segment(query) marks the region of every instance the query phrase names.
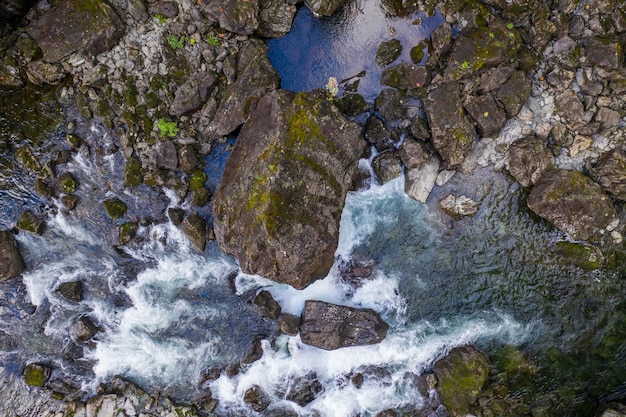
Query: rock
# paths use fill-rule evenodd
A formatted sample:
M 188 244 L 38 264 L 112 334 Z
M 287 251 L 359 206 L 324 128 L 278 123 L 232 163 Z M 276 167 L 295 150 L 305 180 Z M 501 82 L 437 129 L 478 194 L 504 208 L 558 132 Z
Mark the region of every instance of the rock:
M 402 51 L 402 45 L 398 39 L 392 39 L 382 43 L 378 47 L 376 53 L 375 60 L 376 64 L 381 67 L 385 67 L 390 64 L 394 61 L 401 55 Z
M 259 4 L 260 8 L 258 18 L 258 27 L 256 33 L 263 37 L 270 38 L 274 38 L 282 36 L 289 32 L 297 9 L 293 4 L 284 0 L 260 0 Z
M 314 372 L 310 372 L 305 375 L 297 378 L 293 381 L 289 382 L 287 389 L 284 395 L 287 400 L 294 402 L 300 406 L 303 407 L 315 400 L 316 396 L 323 391 L 323 387 L 318 380 L 317 376 Z
M 386 89 L 381 91 L 381 92 L 375 101 L 376 108 L 383 117 L 385 121 L 389 124 L 407 117 L 410 103 L 408 96 L 404 91 L 393 89 Z
M 450 50 L 452 43 L 452 28 L 450 24 L 446 22 L 434 29 L 430 36 L 429 53 L 427 60 L 427 64 L 432 67 L 435 67 L 439 62 L 442 56 L 446 55 Z
M 40 364 L 30 364 L 25 367 L 24 372 L 24 379 L 26 384 L 32 386 L 40 387 L 44 386 L 49 379 L 52 371 L 50 367 Z
M 304 2 L 307 7 L 317 15 L 330 16 L 334 14 L 343 4 L 346 0 L 305 0 Z
M 432 134 L 432 144 L 443 160 L 446 168 L 452 168 L 461 164 L 469 153 L 475 136 L 474 128 L 465 113 L 462 104 L 459 83 L 448 83 L 431 90 L 424 104 Z
M 388 410 L 384 410 L 376 414 L 376 417 L 396 417 L 398 416 L 397 412 L 391 409 L 386 409 Z
M 405 171 L 405 185 L 404 190 L 406 194 L 415 200 L 422 203 L 426 202 L 437 180 L 440 166 L 439 159 L 433 155 L 429 155 L 427 160 L 421 167 L 409 168 Z
M 38 85 L 46 84 L 57 85 L 65 78 L 66 74 L 61 66 L 57 64 L 53 64 L 41 61 L 32 61 L 27 64 L 27 77 L 33 84 Z
M 590 148 L 593 143 L 593 138 L 589 136 L 581 135 L 575 135 L 573 141 L 568 147 L 568 153 L 571 158 L 575 158 L 579 154 L 584 151 Z
M 190 213 L 183 221 L 180 226 L 180 228 L 196 249 L 204 253 L 207 238 L 206 225 L 205 220 L 196 213 Z
M 108 216 L 112 219 L 118 219 L 122 217 L 126 214 L 127 210 L 126 204 L 117 198 L 112 198 L 102 201 Z
M 402 63 L 386 69 L 382 73 L 380 81 L 381 85 L 388 86 L 404 90 L 413 90 L 426 87 L 431 79 L 430 68 L 423 66 L 419 66 L 414 64 Z
M 529 97 L 531 90 L 531 81 L 525 73 L 521 71 L 514 71 L 504 84 L 499 87 L 495 93 L 495 99 L 503 105 L 507 116 L 509 118 L 517 116 L 523 106 Z
M 472 216 L 478 211 L 480 204 L 465 196 L 460 195 L 460 196 L 450 194 L 440 202 L 441 209 L 448 215 L 456 220 L 462 219 L 463 217 Z
M 68 300 L 75 302 L 80 302 L 83 298 L 83 283 L 80 281 L 72 281 L 70 282 L 65 282 L 59 285 L 55 291 L 56 292 Z
M 620 69 L 623 65 L 622 46 L 618 40 L 605 37 L 594 37 L 583 40 L 584 50 L 584 54 L 587 64 L 592 66 L 603 67 L 609 69 Z
M 33 0 L 7 0 L 0 3 L 0 22 L 9 22 L 18 20 L 27 13 L 27 11 L 37 2 Z
M 602 191 L 599 185 L 595 183 L 578 171 L 570 171 L 559 169 L 555 169 L 546 173 L 532 189 L 527 201 L 528 207 L 539 216 L 547 220 L 576 240 L 589 240 L 596 237 L 598 233 L 617 219 L 617 214 L 609 198 Z
M 609 131 L 618 126 L 621 118 L 619 113 L 616 111 L 606 107 L 600 107 L 594 116 L 594 120 L 600 123 L 602 129 Z
M 162 0 L 157 2 L 150 5 L 149 10 L 152 15 L 160 15 L 166 18 L 174 18 L 179 15 L 179 10 L 177 4 L 173 1 Z
M 124 33 L 125 28 L 124 24 L 107 2 L 100 0 L 66 0 L 57 3 L 38 19 L 27 26 L 26 31 L 36 42 L 43 52 L 43 61 L 53 63 L 59 63 L 66 57 L 75 52 L 84 53 L 95 56 L 112 48 Z
M 59 190 L 64 193 L 68 194 L 73 193 L 76 189 L 78 185 L 76 180 L 70 172 L 67 171 L 60 174 L 57 180 Z
M 218 23 L 220 27 L 230 32 L 245 35 L 250 35 L 257 29 L 258 25 L 259 1 L 257 0 L 242 1 L 236 0 L 217 0 L 213 1 L 200 3 L 201 11 L 208 19 Z
M 417 139 L 424 141 L 430 140 L 430 131 L 427 123 L 425 119 L 421 117 L 417 116 L 418 117 L 414 117 L 413 121 L 410 127 L 410 131 L 413 136 Z
M 9 231 L 0 231 L 0 282 L 11 278 L 18 275 L 24 271 L 25 266 L 16 241 L 14 235 Z
M 176 90 L 175 95 L 169 110 L 170 115 L 178 117 L 197 110 L 203 105 L 207 97 L 217 78 L 214 74 L 205 72 L 198 72 L 190 77 Z
M 346 347 L 375 344 L 380 342 L 385 338 L 389 325 L 383 321 L 375 311 L 368 309 L 359 309 L 318 301 L 306 300 L 302 316 L 300 331 L 302 342 L 326 350 L 332 350 Z
M 78 203 L 79 199 L 75 194 L 68 194 L 70 195 L 66 195 L 61 198 L 61 201 L 65 208 L 70 211 L 75 209 Z
M 124 171 L 124 178 L 126 186 L 137 186 L 143 183 L 143 177 L 141 161 L 137 158 L 131 157 L 127 159 Z
M 420 42 L 420 43 L 412 48 L 411 47 L 410 53 L 410 57 L 411 61 L 415 64 L 421 64 L 425 55 L 424 50 L 426 46 L 424 42 Z
M 227 87 L 222 100 L 213 119 L 206 132 L 210 139 L 215 139 L 232 132 L 244 122 L 255 108 L 259 99 L 269 92 L 276 89 L 280 80 L 279 76 L 267 57 L 267 47 L 259 40 L 251 39 L 243 45 L 238 57 L 237 72 L 238 76 L 235 82 Z
M 371 107 L 364 99 L 360 94 L 344 94 L 339 103 L 339 105 L 343 113 L 344 113 L 348 116 L 356 116 L 366 111 L 370 110 Z
M 249 404 L 254 411 L 259 412 L 263 411 L 269 406 L 271 401 L 265 392 L 258 385 L 254 385 L 245 391 L 244 397 L 244 401 Z
M 359 139 L 360 127 L 344 118 L 322 90 L 297 94 L 281 90 L 266 94 L 243 127 L 228 162 L 220 185 L 213 199 L 214 224 L 217 240 L 222 250 L 238 258 L 242 271 L 303 288 L 315 280 L 325 277 L 333 263 L 338 237 L 339 220 L 347 191 L 357 173 L 356 164 L 363 151 L 364 143 Z
M 497 137 L 500 131 L 506 122 L 505 112 L 497 105 L 493 97 L 489 92 L 480 96 L 470 96 L 465 100 L 464 107 L 475 122 L 479 134 L 483 137 Z
M 437 389 L 442 403 L 452 416 L 464 417 L 469 412 L 469 408 L 476 400 L 488 376 L 489 364 L 487 356 L 482 352 L 472 346 L 461 346 L 453 349 L 443 358 L 434 363 L 433 369 L 438 381 Z
M 147 9 L 145 4 L 143 0 L 128 0 L 127 2 L 128 12 L 133 18 L 139 22 L 146 22 L 150 17 Z
M 337 270 L 341 278 L 341 281 L 355 288 L 359 288 L 363 285 L 363 281 L 371 277 L 373 269 L 375 266 L 375 261 L 366 257 L 355 254 L 346 260 L 342 259 L 338 266 Z
M 555 101 L 556 103 L 556 111 L 559 116 L 567 120 L 572 125 L 580 124 L 584 122 L 584 106 L 576 93 L 570 90 L 567 90 L 556 97 Z
M 119 226 L 118 232 L 119 240 L 120 245 L 123 245 L 127 243 L 135 237 L 137 232 L 139 228 L 139 224 L 136 222 L 127 222 Z
M 17 222 L 16 227 L 21 230 L 29 232 L 34 234 L 41 235 L 43 231 L 44 225 L 44 221 L 36 216 L 35 214 L 28 210 L 22 212 Z
M 281 313 L 281 308 L 279 304 L 275 301 L 270 292 L 263 290 L 257 294 L 254 300 L 254 304 L 258 307 L 264 317 L 268 317 L 272 320 L 277 320 Z
M 300 320 L 300 316 L 297 316 L 286 313 L 281 313 L 278 326 L 281 333 L 291 336 L 295 336 L 299 333 Z
M 351 381 L 355 388 L 360 389 L 362 386 L 364 381 L 364 377 L 362 373 L 357 373 L 356 375 L 352 376 Z
M 167 212 L 171 222 L 173 225 L 177 226 L 181 224 L 183 220 L 185 213 L 184 209 L 170 207 Z
M 198 166 L 198 161 L 199 157 L 193 146 L 189 145 L 185 145 L 180 148 L 178 155 L 178 165 L 181 170 L 187 174 L 191 174 Z
M 82 317 L 74 323 L 72 329 L 72 333 L 75 338 L 82 341 L 86 341 L 92 338 L 98 331 L 98 329 L 88 317 Z
M 88 399 L 86 406 L 86 415 L 89 417 L 93 416 L 96 417 L 115 417 L 117 414 L 117 402 L 118 396 L 114 394 L 107 394 L 103 395 L 97 395 Z
M 600 250 L 591 245 L 566 241 L 558 241 L 555 245 L 555 252 L 561 259 L 564 263 L 577 266 L 587 271 L 589 271 L 600 268 L 604 259 L 604 258 Z
M 371 115 L 367 120 L 365 124 L 364 136 L 368 142 L 376 147 L 377 151 L 382 152 L 385 150 L 392 149 L 394 146 L 395 139 L 392 133 L 386 127 L 383 121 L 374 115 Z
M 401 175 L 402 169 L 400 159 L 396 152 L 391 151 L 387 151 L 375 156 L 372 162 L 372 167 L 379 183 L 382 185 Z
M 543 140 L 536 137 L 527 137 L 516 141 L 509 147 L 508 154 L 508 169 L 510 174 L 524 187 L 528 187 L 537 183 L 544 173 L 554 168 L 555 163 L 554 158 L 545 145 Z
M 613 195 L 620 200 L 626 201 L 626 153 L 620 149 L 616 148 L 600 157 L 590 171 L 592 178 L 607 192 Z
M 156 162 L 158 168 L 162 168 L 169 171 L 173 171 L 178 167 L 177 151 L 176 147 L 174 143 L 170 141 L 156 143 Z

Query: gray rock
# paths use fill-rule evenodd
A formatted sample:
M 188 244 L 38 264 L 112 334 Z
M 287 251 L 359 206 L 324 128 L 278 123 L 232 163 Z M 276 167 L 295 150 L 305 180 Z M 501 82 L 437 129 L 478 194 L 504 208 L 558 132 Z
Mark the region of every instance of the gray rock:
M 381 152 L 385 150 L 392 149 L 394 146 L 395 138 L 392 132 L 387 129 L 383 121 L 373 114 L 366 121 L 364 133 L 365 138 L 368 142 L 376 147 L 377 151 Z
M 452 45 L 452 28 L 450 24 L 445 22 L 431 32 L 429 54 L 427 60 L 428 66 L 435 67 L 439 62 L 440 58 L 448 53 Z
M 75 302 L 80 302 L 83 298 L 83 283 L 80 281 L 71 281 L 60 284 L 57 288 L 56 292 L 68 300 Z
M 604 37 L 594 37 L 583 40 L 584 47 L 584 54 L 588 65 L 602 67 L 610 69 L 620 69 L 623 65 L 622 46 L 618 40 Z
M 537 183 L 544 173 L 553 168 L 555 164 L 554 158 L 545 145 L 543 140 L 536 137 L 527 137 L 514 142 L 509 148 L 508 169 L 510 174 L 524 187 L 528 187 Z
M 297 316 L 286 313 L 282 313 L 279 320 L 279 331 L 284 334 L 291 336 L 297 335 L 299 331 L 300 321 L 300 316 Z
M 384 339 L 389 326 L 380 317 L 375 311 L 368 309 L 359 309 L 318 301 L 306 300 L 302 316 L 300 331 L 302 342 L 314 346 L 327 350 L 332 350 L 345 347 L 374 344 L 378 343 Z
M 443 211 L 455 220 L 461 220 L 463 217 L 472 216 L 478 211 L 480 204 L 465 196 L 459 195 L 459 196 L 450 194 L 441 201 L 440 202 L 440 206 Z
M 514 68 L 509 66 L 504 66 L 487 70 L 480 76 L 479 83 L 480 84 L 479 89 L 482 93 L 486 93 L 494 91 L 498 89 L 516 72 Z
M 507 118 L 516 117 L 529 97 L 531 90 L 531 81 L 525 73 L 521 71 L 515 71 L 510 76 L 497 90 L 495 93 L 496 100 L 502 104 L 506 112 Z
M 151 14 L 156 15 L 160 15 L 166 18 L 174 18 L 179 15 L 179 10 L 177 5 L 175 1 L 160 0 L 155 3 L 151 4 L 149 8 Z
M 193 75 L 183 84 L 177 90 L 169 111 L 171 115 L 179 117 L 182 115 L 198 110 L 204 103 L 210 90 L 213 86 L 217 78 L 214 74 L 204 72 L 200 72 Z
M 439 158 L 430 154 L 424 164 L 418 167 L 410 168 L 407 167 L 405 174 L 405 185 L 404 189 L 405 193 L 415 200 L 424 203 L 426 202 L 437 180 L 440 166 Z
M 33 6 L 34 2 L 31 0 L 4 0 L 0 5 L 0 20 L 5 21 L 10 21 L 14 19 L 18 19 L 25 15 L 29 9 Z
M 26 31 L 36 42 L 43 52 L 43 60 L 47 62 L 56 63 L 60 62 L 69 55 L 75 52 L 80 52 L 95 56 L 112 48 L 124 33 L 125 25 L 108 3 L 101 0 L 65 0 L 57 3 L 38 19 L 27 26 Z
M 271 401 L 268 396 L 261 387 L 255 385 L 246 390 L 244 397 L 244 401 L 249 404 L 254 411 L 259 412 L 263 411 L 269 406 Z
M 143 0 L 127 0 L 127 8 L 128 12 L 133 18 L 139 22 L 143 22 L 147 21 L 150 17 L 147 10 L 146 6 Z
M 401 175 L 401 161 L 399 156 L 394 151 L 387 151 L 375 156 L 372 162 L 372 167 L 379 183 L 382 185 Z
M 391 39 L 391 40 L 381 43 L 378 47 L 376 52 L 375 61 L 378 66 L 384 67 L 390 64 L 394 61 L 401 55 L 402 51 L 402 45 L 398 39 Z
M 268 38 L 275 38 L 284 35 L 290 31 L 294 16 L 297 10 L 296 6 L 284 0 L 260 0 L 259 4 L 260 8 L 258 18 L 258 27 L 256 33 L 261 36 Z
M 181 224 L 184 218 L 185 213 L 183 209 L 170 207 L 167 212 L 170 219 L 173 225 L 177 226 Z
M 236 0 L 211 0 L 213 1 L 201 2 L 200 5 L 202 12 L 208 19 L 219 24 L 220 27 L 230 32 L 247 35 L 251 34 L 257 29 L 258 25 L 259 1 L 255 0 L 242 1 Z
M 305 0 L 305 5 L 312 11 L 317 15 L 330 16 L 334 14 L 343 4 L 346 0 Z
M 448 83 L 431 90 L 424 104 L 432 134 L 432 144 L 443 160 L 446 168 L 456 167 L 464 161 L 470 150 L 475 137 L 475 133 L 473 125 L 468 118 L 463 109 L 460 92 L 460 87 L 458 83 Z
M 185 145 L 180 148 L 178 155 L 178 164 L 180 169 L 184 172 L 188 174 L 192 173 L 198 166 L 198 157 L 197 153 L 194 148 L 190 145 Z
M 270 292 L 263 290 L 257 294 L 254 300 L 254 303 L 261 312 L 262 315 L 271 319 L 272 320 L 277 320 L 281 313 L 281 308 L 279 304 L 275 301 Z
M 605 191 L 613 195 L 620 200 L 626 201 L 626 153 L 620 149 L 614 149 L 600 157 L 590 171 L 591 176 L 596 180 Z
M 297 94 L 280 90 L 266 95 L 243 127 L 228 162 L 220 185 L 213 199 L 214 224 L 217 240 L 222 250 L 237 257 L 244 272 L 261 275 L 273 280 L 301 288 L 326 275 L 332 265 L 338 237 L 339 220 L 347 191 L 357 172 L 356 165 L 365 145 L 360 139 L 360 126 L 344 118 L 322 90 Z
M 4 281 L 18 275 L 25 270 L 25 266 L 14 236 L 10 231 L 0 231 L 0 281 Z
M 176 169 L 178 165 L 177 151 L 176 147 L 174 143 L 170 141 L 156 143 L 156 147 L 157 167 L 172 171 Z
M 66 74 L 61 66 L 57 64 L 53 64 L 41 61 L 33 61 L 28 63 L 27 68 L 27 78 L 33 83 L 37 85 L 47 84 L 54 85 L 58 84 L 65 78 Z
M 376 108 L 388 124 L 396 122 L 407 117 L 410 103 L 409 99 L 404 91 L 393 89 L 386 89 L 381 91 L 381 92 L 375 101 Z
M 570 90 L 567 90 L 556 97 L 556 112 L 560 117 L 565 119 L 572 125 L 580 124 L 584 122 L 584 106 L 576 93 Z
M 619 113 L 616 111 L 606 107 L 600 107 L 594 116 L 594 121 L 599 122 L 602 129 L 606 130 L 610 130 L 618 126 L 621 118 Z
M 77 340 L 86 341 L 92 338 L 98 331 L 98 329 L 88 317 L 82 317 L 74 323 L 72 329 L 72 333 Z
M 87 401 L 86 408 L 86 415 L 90 417 L 92 416 L 97 417 L 115 417 L 117 413 L 117 402 L 118 396 L 114 394 L 107 394 L 103 395 L 99 395 L 92 397 Z
M 227 88 L 213 120 L 206 130 L 209 139 L 216 139 L 233 131 L 242 124 L 254 109 L 259 99 L 269 92 L 276 89 L 280 80 L 279 76 L 267 57 L 267 48 L 261 40 L 251 39 L 244 44 L 239 54 L 238 61 L 237 80 Z
M 370 110 L 371 106 L 372 105 L 368 104 L 360 94 L 344 94 L 339 103 L 339 105 L 343 113 L 344 113 L 348 116 L 356 116 L 366 111 Z
M 497 104 L 490 92 L 480 96 L 470 96 L 465 100 L 464 107 L 475 122 L 479 134 L 483 137 L 497 137 L 500 131 L 506 122 L 505 113 Z
M 318 380 L 317 376 L 314 372 L 310 372 L 303 376 L 298 377 L 294 380 L 289 382 L 286 392 L 284 393 L 285 399 L 294 402 L 300 406 L 303 407 L 312 402 L 323 389 L 322 385 Z
M 195 248 L 197 248 L 200 252 L 204 252 L 206 244 L 207 237 L 206 224 L 205 220 L 196 213 L 190 213 L 183 221 L 180 225 L 180 227 L 183 232 L 191 242 Z
M 598 233 L 617 219 L 617 214 L 608 196 L 603 193 L 600 186 L 587 177 L 577 171 L 570 171 L 559 169 L 555 169 L 546 173 L 532 189 L 527 201 L 528 207 L 539 216 L 547 220 L 576 240 L 589 240 L 597 237 Z
M 423 66 L 419 66 L 414 64 L 402 63 L 386 69 L 382 73 L 380 81 L 381 85 L 388 86 L 408 91 L 426 87 L 431 79 L 430 68 Z

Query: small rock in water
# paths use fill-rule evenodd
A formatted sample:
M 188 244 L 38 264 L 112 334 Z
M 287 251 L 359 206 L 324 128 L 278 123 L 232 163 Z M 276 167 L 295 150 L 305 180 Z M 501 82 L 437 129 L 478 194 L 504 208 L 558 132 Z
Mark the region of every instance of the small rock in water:
M 258 307 L 264 317 L 267 317 L 273 320 L 275 320 L 279 317 L 281 312 L 281 308 L 279 304 L 275 301 L 270 292 L 263 290 L 256 296 L 254 300 L 254 304 Z
M 206 244 L 206 224 L 205 220 L 196 213 L 191 213 L 184 219 L 180 226 L 181 229 L 196 249 L 197 249 L 201 252 L 204 252 Z
M 279 331 L 284 334 L 291 336 L 297 335 L 299 331 L 300 321 L 300 317 L 286 313 L 282 313 L 279 320 Z
M 442 210 L 456 220 L 458 220 L 464 217 L 474 215 L 478 210 L 480 204 L 465 196 L 457 196 L 450 194 L 439 203 Z
M 39 235 L 43 232 L 44 221 L 40 219 L 32 212 L 27 210 L 22 213 L 16 225 L 18 229 Z
M 88 317 L 82 317 L 76 321 L 72 329 L 73 335 L 78 339 L 82 341 L 87 341 L 97 333 L 98 329 Z
M 78 302 L 82 301 L 83 297 L 83 283 L 80 281 L 73 281 L 71 282 L 67 282 L 60 284 L 56 291 L 57 293 L 61 295 L 65 298 L 71 301 Z
M 255 412 L 260 412 L 266 409 L 270 404 L 270 400 L 266 393 L 258 385 L 254 385 L 245 392 L 244 397 L 244 401 L 250 405 Z
M 304 407 L 315 399 L 319 393 L 323 392 L 323 387 L 318 380 L 317 376 L 314 372 L 310 372 L 305 375 L 296 379 L 297 380 L 289 382 L 285 396 L 286 399 L 294 402 L 300 406 Z
M 52 372 L 51 368 L 45 365 L 37 364 L 30 364 L 25 367 L 24 372 L 24 377 L 26 384 L 33 386 L 43 387 L 50 377 Z
M 13 277 L 21 273 L 25 268 L 23 260 L 18 248 L 17 242 L 13 234 L 9 231 L 0 231 L 0 281 L 3 281 Z
M 118 219 L 122 217 L 127 213 L 127 209 L 126 205 L 122 201 L 117 198 L 113 198 L 104 201 L 103 204 L 108 216 L 112 219 Z
M 244 364 L 251 364 L 259 359 L 263 356 L 262 339 L 257 339 L 253 341 L 252 345 L 249 349 L 244 356 L 241 361 Z

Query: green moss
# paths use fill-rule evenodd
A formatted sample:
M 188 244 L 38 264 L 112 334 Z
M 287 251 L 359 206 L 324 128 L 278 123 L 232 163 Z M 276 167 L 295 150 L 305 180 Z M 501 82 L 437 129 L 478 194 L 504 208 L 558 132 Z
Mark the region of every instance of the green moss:
M 21 213 L 20 217 L 17 222 L 16 227 L 21 230 L 36 234 L 41 234 L 43 227 L 43 221 L 35 216 L 31 211 L 26 210 Z
M 108 216 L 112 219 L 118 219 L 122 217 L 126 214 L 127 210 L 127 206 L 120 200 L 116 198 L 104 200 L 103 204 Z
M 119 244 L 127 244 L 130 240 L 134 238 L 138 230 L 139 226 L 137 222 L 129 222 L 122 224 L 119 228 Z
M 69 133 L 66 135 L 66 139 L 71 148 L 72 149 L 76 149 L 80 146 L 82 142 L 81 138 L 74 134 Z
M 157 122 L 157 127 L 161 136 L 168 137 L 175 137 L 180 130 L 177 125 L 176 121 L 167 121 L 161 117 Z
M 603 259 L 602 255 L 595 247 L 588 245 L 565 241 L 558 241 L 555 246 L 555 252 L 561 257 L 561 261 L 566 263 L 575 265 L 585 270 L 590 271 L 601 267 Z
M 424 57 L 424 44 L 421 43 L 411 49 L 410 52 L 410 57 L 413 63 L 417 64 L 421 63 Z
M 140 185 L 143 181 L 142 165 L 139 159 L 132 157 L 127 160 L 125 168 L 124 173 L 125 184 L 129 186 L 136 186 Z
M 203 170 L 199 169 L 196 169 L 191 175 L 189 179 L 189 186 L 191 190 L 197 190 L 201 188 L 204 188 L 204 185 L 208 179 L 206 174 Z
M 17 160 L 23 165 L 30 170 L 35 173 L 39 173 L 42 167 L 40 162 L 34 154 L 31 148 L 27 146 L 25 146 L 18 149 L 15 153 Z
M 51 372 L 49 368 L 42 365 L 34 364 L 30 364 L 25 367 L 24 373 L 24 379 L 26 383 L 31 386 L 35 386 L 40 387 L 44 386 L 50 376 Z
M 74 192 L 77 187 L 77 183 L 73 176 L 69 172 L 65 172 L 59 176 L 58 180 L 60 189 L 65 193 L 69 194 Z

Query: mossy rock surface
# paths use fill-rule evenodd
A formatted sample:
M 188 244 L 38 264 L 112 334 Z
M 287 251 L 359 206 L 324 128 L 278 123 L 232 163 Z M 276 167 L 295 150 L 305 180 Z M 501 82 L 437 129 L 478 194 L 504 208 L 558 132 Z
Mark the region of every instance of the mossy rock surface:
M 124 202 L 116 198 L 112 198 L 104 201 L 103 204 L 108 216 L 112 219 L 118 219 L 124 216 L 127 212 L 127 207 Z
M 591 245 L 566 241 L 560 241 L 555 244 L 555 252 L 561 257 L 561 262 L 578 266 L 583 269 L 589 271 L 601 268 L 604 258 L 600 250 Z
M 127 244 L 130 240 L 134 238 L 139 228 L 138 222 L 128 222 L 123 224 L 119 228 L 119 244 Z
M 384 67 L 390 64 L 394 61 L 401 55 L 402 51 L 402 47 L 401 42 L 397 39 L 393 39 L 382 43 L 378 46 L 375 59 L 376 64 L 382 67 Z
M 76 180 L 70 172 L 63 172 L 58 178 L 58 182 L 60 190 L 65 193 L 69 194 L 73 193 L 76 189 L 78 185 Z
M 35 364 L 30 364 L 25 367 L 24 372 L 24 379 L 26 383 L 31 386 L 43 387 L 50 377 L 51 373 L 51 369 L 45 365 Z
M 201 188 L 204 188 L 204 185 L 208 179 L 206 174 L 203 170 L 197 169 L 192 173 L 192 174 L 189 179 L 189 186 L 191 190 L 197 190 Z
M 126 185 L 131 186 L 136 186 L 140 185 L 143 181 L 142 165 L 139 159 L 134 157 L 132 157 L 127 160 L 124 172 L 124 178 Z
M 44 221 L 39 218 L 33 213 L 30 211 L 24 211 L 20 216 L 16 225 L 18 229 L 32 233 L 40 235 L 43 231 Z

